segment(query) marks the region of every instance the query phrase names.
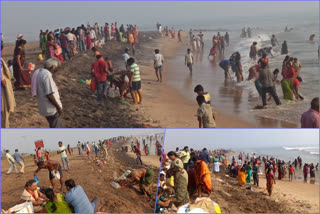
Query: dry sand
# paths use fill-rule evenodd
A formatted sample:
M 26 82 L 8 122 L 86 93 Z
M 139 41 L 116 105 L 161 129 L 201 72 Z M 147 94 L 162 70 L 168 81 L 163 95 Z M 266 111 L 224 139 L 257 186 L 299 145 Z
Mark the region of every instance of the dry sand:
M 72 178 L 74 179 L 77 185 L 81 185 L 85 191 L 89 199 L 92 200 L 94 196 L 100 197 L 102 205 L 102 212 L 113 213 L 153 213 L 154 211 L 155 199 L 159 169 L 159 158 L 156 156 L 148 156 L 148 161 L 145 161 L 145 157 L 141 157 L 148 167 L 149 166 L 153 168 L 155 174 L 153 188 L 153 196 L 150 198 L 141 194 L 138 186 L 136 185 L 132 188 L 126 187 L 118 189 L 114 188 L 110 183 L 104 180 L 112 181 L 114 172 L 119 176 L 124 173 L 126 169 L 132 169 L 141 168 L 141 166 L 137 166 L 135 160 L 126 153 L 120 152 L 109 152 L 110 155 L 106 164 L 99 168 L 92 160 L 88 160 L 86 155 L 79 156 L 77 153 L 77 149 L 74 149 L 76 154 L 70 157 L 71 170 L 67 172 L 63 170 L 64 180 Z M 25 174 L 21 175 L 12 174 L 6 175 L 5 173 L 9 166 L 8 161 L 3 159 L 1 163 L 2 168 L 1 173 L 1 209 L 7 209 L 15 205 L 20 201 L 19 197 L 23 190 L 26 181 L 33 178 L 33 172 L 38 168 L 34 165 L 32 157 L 27 159 L 26 163 Z M 40 181 L 39 187 L 49 187 L 50 183 L 48 177 L 48 170 L 42 170 L 37 174 Z M 50 158 L 61 163 L 59 155 L 51 154 Z M 122 145 L 118 144 L 112 146 L 112 150 Z M 58 189 L 61 185 L 56 181 Z M 152 165 L 147 165 L 150 163 L 155 163 Z
M 160 83 L 156 82 L 153 65 L 154 49 L 159 48 L 165 59 L 175 57 L 177 51 L 183 44 L 171 39 L 164 37 L 160 38 L 157 32 L 140 32 L 140 44 L 138 45 L 135 58 L 140 68 L 142 77 L 143 105 L 133 105 L 131 99 L 129 99 L 129 105 L 122 105 L 118 98 L 110 98 L 106 101 L 100 104 L 95 99 L 89 89 L 89 86 L 79 83 L 80 79 L 89 79 L 91 66 L 94 61 L 91 51 L 87 51 L 73 58 L 73 60 L 65 63 L 56 75 L 55 80 L 59 89 L 64 110 L 63 126 L 67 128 L 76 128 L 89 127 L 93 128 L 112 127 L 120 128 L 127 127 L 156 127 L 195 128 L 198 124 L 196 116 L 197 105 L 196 101 L 192 102 L 186 99 L 176 90 L 166 84 L 167 73 L 170 72 L 170 65 L 164 63 L 164 82 Z M 31 98 L 31 91 L 15 91 L 17 107 L 10 119 L 11 127 L 30 128 L 47 128 L 48 124 L 45 118 L 40 115 L 37 106 L 37 101 Z M 103 56 L 107 56 L 112 60 L 116 70 L 123 70 L 123 60 L 121 55 L 127 44 L 118 45 L 120 44 L 112 40 L 100 50 Z M 254 125 L 240 120 L 236 118 L 225 115 L 216 112 L 217 123 L 217 127 L 254 127 Z M 37 67 L 41 66 L 41 62 L 36 59 L 40 51 L 38 48 L 39 44 L 35 42 L 33 43 L 28 43 L 26 47 L 26 62 L 35 62 Z M 13 51 L 13 45 L 7 45 L 4 51 L 4 59 L 7 60 L 11 58 Z
M 280 181 L 276 180 L 273 193 L 270 198 L 265 190 L 266 184 L 265 176 L 260 176 L 260 187 L 246 184 L 247 185 L 239 186 L 237 178 L 226 177 L 224 171 L 212 174 L 212 186 L 213 190 L 210 196 L 212 200 L 218 203 L 223 213 L 319 213 L 319 185 L 309 184 L 297 181 L 291 182 L 284 180 Z M 247 189 L 245 188 L 252 186 L 253 191 Z

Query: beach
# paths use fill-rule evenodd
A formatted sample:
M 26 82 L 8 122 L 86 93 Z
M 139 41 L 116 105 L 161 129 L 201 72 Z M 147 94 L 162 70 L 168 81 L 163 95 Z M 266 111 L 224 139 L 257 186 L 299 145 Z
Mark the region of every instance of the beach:
M 114 151 L 127 144 L 121 141 L 120 143 L 114 145 L 109 149 L 107 162 L 99 167 L 92 159 L 88 160 L 86 154 L 78 155 L 78 149 L 74 148 L 75 152 L 73 156 L 69 156 L 71 170 L 67 171 L 63 170 L 64 180 L 70 179 L 74 179 L 77 185 L 82 186 L 90 201 L 97 195 L 101 200 L 101 212 L 112 213 L 153 213 L 154 209 L 156 190 L 156 185 L 159 171 L 158 156 L 148 156 L 148 162 L 144 166 L 151 167 L 154 171 L 154 183 L 152 189 L 152 197 L 148 197 L 141 194 L 138 185 L 134 185 L 132 188 L 124 187 L 118 189 L 112 186 L 110 182 L 114 180 L 114 176 L 120 176 L 128 169 L 136 169 L 142 167 L 136 165 L 136 160 L 128 153 Z M 33 178 L 33 173 L 37 168 L 34 164 L 33 157 L 25 157 L 25 173 L 17 175 L 13 173 L 6 175 L 5 173 L 9 166 L 7 159 L 1 160 L 2 171 L 1 172 L 1 208 L 6 210 L 11 207 L 19 203 L 21 194 L 23 190 L 26 181 Z M 44 169 L 37 174 L 40 182 L 37 186 L 41 187 L 50 187 L 50 183 L 48 177 L 48 171 Z M 54 152 L 50 152 L 50 159 L 61 162 L 60 156 Z M 58 180 L 56 180 L 56 187 L 60 187 Z M 141 160 L 144 160 L 144 155 Z
M 142 79 L 142 87 L 144 100 L 142 105 L 132 105 L 132 99 L 127 100 L 130 105 L 125 105 L 121 104 L 118 97 L 114 98 L 109 98 L 100 105 L 92 95 L 89 86 L 80 82 L 80 79 L 90 79 L 90 68 L 94 60 L 92 51 L 87 51 L 78 55 L 63 65 L 56 74 L 55 80 L 60 93 L 64 111 L 64 116 L 62 120 L 64 128 L 83 128 L 87 127 L 94 128 L 123 128 L 130 127 L 134 128 L 155 127 L 196 128 L 198 124 L 196 114 L 198 106 L 195 100 L 195 95 L 193 92 L 194 101 L 187 99 L 176 89 L 169 84 L 170 74 L 175 66 L 170 61 L 176 57 L 178 49 L 186 45 L 169 38 L 162 37 L 156 32 L 140 32 L 140 44 L 137 48 L 135 57 L 140 68 Z M 10 118 L 11 127 L 16 128 L 48 128 L 47 120 L 39 114 L 36 99 L 31 97 L 31 91 L 15 91 L 15 96 L 17 104 L 15 111 Z M 108 56 L 112 61 L 116 70 L 124 70 L 123 60 L 121 55 L 126 45 L 120 46 L 118 42 L 112 41 L 99 50 L 103 56 Z M 216 114 L 217 127 L 254 127 L 254 125 L 239 119 L 235 117 L 224 114 L 218 111 Z M 154 51 L 157 47 L 165 57 L 164 72 L 164 82 L 160 83 L 156 82 L 153 65 Z M 36 64 L 36 68 L 40 67 L 42 63 L 36 59 L 40 53 L 37 42 L 27 43 L 26 50 L 26 62 L 32 62 Z M 6 45 L 3 59 L 9 60 L 13 49 L 13 45 Z M 186 76 L 190 75 L 186 71 Z

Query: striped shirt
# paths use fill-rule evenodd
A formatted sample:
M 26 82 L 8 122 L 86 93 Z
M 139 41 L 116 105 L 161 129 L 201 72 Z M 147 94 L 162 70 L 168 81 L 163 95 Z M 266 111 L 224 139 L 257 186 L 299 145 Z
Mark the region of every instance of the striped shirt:
M 135 63 L 131 65 L 130 68 L 130 72 L 133 73 L 133 78 L 132 82 L 137 82 L 141 81 L 140 75 L 140 71 L 139 66 Z

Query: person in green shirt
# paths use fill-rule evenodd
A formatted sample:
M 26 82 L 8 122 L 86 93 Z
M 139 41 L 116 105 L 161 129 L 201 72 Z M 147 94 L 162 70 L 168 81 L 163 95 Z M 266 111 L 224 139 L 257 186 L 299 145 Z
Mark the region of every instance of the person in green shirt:
M 188 167 L 188 163 L 190 158 L 190 152 L 188 146 L 185 146 L 183 150 L 182 152 L 181 150 L 179 157 L 183 163 L 184 168 L 186 171 Z
M 73 213 L 72 209 L 69 206 L 65 199 L 63 194 L 61 193 L 57 193 L 57 194 L 50 188 L 49 188 L 44 191 L 44 192 L 46 196 L 49 200 L 45 205 L 45 207 L 48 213 Z

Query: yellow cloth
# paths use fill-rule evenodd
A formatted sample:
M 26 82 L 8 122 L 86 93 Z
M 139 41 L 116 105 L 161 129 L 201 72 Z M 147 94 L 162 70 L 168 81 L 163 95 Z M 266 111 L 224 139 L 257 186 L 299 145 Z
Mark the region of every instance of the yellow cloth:
M 14 96 L 13 89 L 11 81 L 11 75 L 7 66 L 2 57 L 1 59 L 1 81 L 6 83 L 5 87 L 1 85 L 1 117 L 2 115 L 1 122 L 1 127 L 4 128 L 9 128 L 9 114 L 14 111 L 16 104 Z
M 130 44 L 134 44 L 134 37 L 132 33 L 130 33 L 129 36 L 129 40 Z

